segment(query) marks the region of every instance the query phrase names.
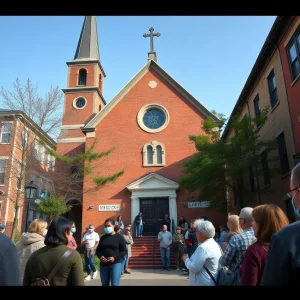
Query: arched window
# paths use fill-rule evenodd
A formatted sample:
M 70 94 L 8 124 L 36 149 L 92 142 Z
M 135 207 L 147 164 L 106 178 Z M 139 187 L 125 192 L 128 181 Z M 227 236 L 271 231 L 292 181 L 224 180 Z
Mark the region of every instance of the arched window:
M 147 148 L 147 163 L 149 164 L 153 164 L 153 150 L 152 146 L 148 145 Z
M 87 77 L 87 73 L 86 69 L 80 69 L 79 73 L 78 84 L 79 85 L 86 85 Z
M 78 167 L 76 166 L 72 166 L 71 169 L 71 176 L 74 178 L 78 178 L 80 175 L 80 171 Z
M 156 148 L 157 160 L 157 164 L 162 164 L 162 148 L 159 144 Z
M 163 144 L 157 141 L 150 141 L 152 142 L 146 143 L 143 147 L 143 166 L 146 167 L 150 167 L 155 166 L 160 167 L 165 165 L 166 164 L 165 153 L 165 148 Z

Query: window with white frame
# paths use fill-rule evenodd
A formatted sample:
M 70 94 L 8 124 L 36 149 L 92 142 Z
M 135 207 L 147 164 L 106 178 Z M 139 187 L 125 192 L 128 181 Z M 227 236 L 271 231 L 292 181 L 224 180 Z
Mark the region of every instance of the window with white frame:
M 45 154 L 45 148 L 42 146 L 40 146 L 40 160 L 44 165 L 46 163 Z
M 52 170 L 54 169 L 55 162 L 55 158 L 51 155 L 49 157 L 49 164 L 48 168 Z
M 45 221 L 47 221 L 47 215 L 43 214 L 42 219 Z
M 10 143 L 11 135 L 11 133 L 12 123 L 4 123 L 3 121 L 2 125 L 1 136 L 1 143 L 6 143 L 4 144 Z
M 40 213 L 38 212 L 36 212 L 36 217 L 34 218 L 39 219 L 40 219 Z
M 153 166 L 164 166 L 165 164 L 165 148 L 163 144 L 157 141 L 151 141 L 151 142 L 144 145 L 143 150 L 143 165 L 144 167 Z
M 4 185 L 5 181 L 6 165 L 6 160 L 4 159 L 0 159 L 0 185 Z

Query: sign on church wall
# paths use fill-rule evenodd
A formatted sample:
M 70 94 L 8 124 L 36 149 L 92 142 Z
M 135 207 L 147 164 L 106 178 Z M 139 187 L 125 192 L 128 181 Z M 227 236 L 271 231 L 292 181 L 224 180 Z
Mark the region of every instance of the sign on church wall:
M 114 204 L 116 205 L 99 205 L 99 211 L 120 211 L 120 205 L 118 204 Z
M 187 207 L 190 208 L 206 208 L 210 207 L 210 201 L 203 201 L 199 202 L 188 202 L 188 203 Z

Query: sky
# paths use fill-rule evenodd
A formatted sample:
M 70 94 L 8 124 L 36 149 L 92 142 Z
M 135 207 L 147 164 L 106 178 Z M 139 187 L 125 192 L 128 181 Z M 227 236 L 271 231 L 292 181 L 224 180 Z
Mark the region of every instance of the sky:
M 176 80 L 208 109 L 222 113 L 229 117 L 267 36 L 275 20 L 276 16 L 98 16 L 97 20 L 101 63 L 107 75 L 105 79 L 104 96 L 108 102 L 134 77 L 147 61 L 150 44 L 149 38 L 143 38 L 143 33 L 149 33 L 149 28 L 153 27 L 162 36 L 154 38 L 154 49 L 157 54 L 158 63 Z M 85 16 L 0 16 L 0 37 L 1 45 L 0 49 L 1 67 L 0 86 L 8 90 L 12 90 L 12 83 L 18 77 L 24 84 L 29 77 L 32 82 L 38 84 L 40 94 L 45 95 L 51 86 L 58 86 L 62 89 L 66 88 L 67 76 L 67 67 L 66 62 L 73 60 L 83 22 Z

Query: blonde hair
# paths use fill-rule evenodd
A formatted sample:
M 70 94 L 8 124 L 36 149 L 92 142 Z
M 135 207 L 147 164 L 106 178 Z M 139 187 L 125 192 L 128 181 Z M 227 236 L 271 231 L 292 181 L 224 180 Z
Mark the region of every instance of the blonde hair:
M 239 216 L 237 215 L 232 215 L 228 216 L 228 222 L 230 226 L 229 227 L 230 233 L 233 232 L 238 233 L 238 234 L 242 232 L 243 231 L 239 223 Z
M 47 228 L 48 224 L 46 221 L 39 219 L 34 219 L 30 224 L 28 230 L 29 233 L 36 233 L 41 234 L 43 228 Z

